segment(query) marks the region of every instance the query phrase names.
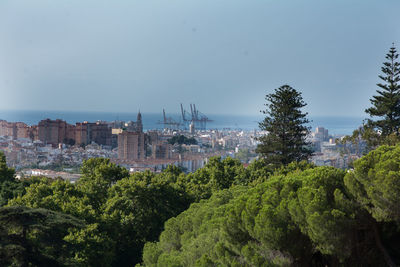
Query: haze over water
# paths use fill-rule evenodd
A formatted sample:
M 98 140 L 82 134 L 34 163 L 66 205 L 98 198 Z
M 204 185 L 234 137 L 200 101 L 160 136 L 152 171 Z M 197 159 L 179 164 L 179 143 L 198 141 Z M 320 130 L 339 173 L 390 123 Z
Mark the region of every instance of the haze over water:
M 40 120 L 48 118 L 51 119 L 61 119 L 73 124 L 84 121 L 95 122 L 99 120 L 104 121 L 112 121 L 116 120 L 127 121 L 136 121 L 137 113 L 91 112 L 69 111 L 0 111 L 0 120 L 6 120 L 12 122 L 20 121 L 30 125 L 37 124 Z M 259 129 L 258 124 L 263 118 L 263 114 L 255 115 L 234 115 L 206 114 L 213 121 L 206 124 L 208 129 L 233 129 L 252 130 Z M 320 126 L 327 128 L 330 134 L 351 134 L 354 129 L 361 125 L 363 119 L 362 117 L 318 116 L 310 117 L 312 130 L 315 130 L 315 127 Z M 159 122 L 163 121 L 162 113 L 142 113 L 144 130 L 158 129 L 162 129 L 163 125 Z M 176 121 L 181 121 L 181 116 L 178 114 L 167 114 L 167 117 L 171 117 Z

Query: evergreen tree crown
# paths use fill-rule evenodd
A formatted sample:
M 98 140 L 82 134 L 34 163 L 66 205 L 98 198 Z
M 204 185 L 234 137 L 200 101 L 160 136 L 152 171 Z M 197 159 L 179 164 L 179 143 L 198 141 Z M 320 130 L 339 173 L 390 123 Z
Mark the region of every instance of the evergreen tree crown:
M 393 133 L 399 135 L 400 119 L 400 64 L 398 61 L 399 54 L 398 54 L 394 44 L 386 55 L 386 60 L 381 68 L 382 74 L 378 76 L 383 82 L 376 84 L 380 89 L 376 90 L 377 94 L 370 99 L 372 106 L 364 111 L 371 116 L 371 118 L 376 116 L 377 120 L 369 119 L 367 123 L 370 126 L 380 131 L 383 136 L 387 136 Z
M 310 128 L 306 124 L 310 122 L 307 118 L 308 113 L 303 113 L 301 109 L 307 105 L 303 100 L 300 92 L 288 85 L 283 85 L 277 89 L 271 94 L 266 95 L 267 102 L 265 105 L 267 108 L 261 112 L 266 115 L 265 119 L 259 124 L 260 129 L 268 132 L 268 134 L 259 138 L 260 143 L 257 150 L 265 159 L 267 163 L 275 167 L 288 164 L 295 161 L 307 160 L 311 154 L 311 151 L 308 147 L 309 143 L 305 140 L 310 131 Z

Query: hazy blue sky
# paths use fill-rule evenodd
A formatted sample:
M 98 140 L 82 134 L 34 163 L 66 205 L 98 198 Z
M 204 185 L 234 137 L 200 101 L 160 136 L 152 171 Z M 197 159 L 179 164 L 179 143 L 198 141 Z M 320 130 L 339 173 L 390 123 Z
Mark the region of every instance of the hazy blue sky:
M 335 0 L 296 1 L 272 0 L 181 0 L 101 1 L 61 0 L 38 1 L 0 0 L 0 109 L 113 111 L 120 112 L 161 112 L 163 107 L 170 113 L 179 112 L 179 103 L 195 103 L 203 113 L 257 114 L 263 107 L 265 95 L 286 82 L 302 92 L 311 116 L 342 115 L 361 116 L 375 90 L 384 56 L 394 41 L 400 49 L 400 0 L 367 1 Z

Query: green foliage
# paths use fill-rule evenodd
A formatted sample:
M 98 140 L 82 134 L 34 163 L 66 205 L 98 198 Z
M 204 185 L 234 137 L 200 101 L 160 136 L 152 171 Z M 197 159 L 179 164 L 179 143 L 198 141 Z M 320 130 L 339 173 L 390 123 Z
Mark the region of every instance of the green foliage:
M 239 151 L 235 154 L 235 158 L 239 159 L 240 161 L 245 163 L 249 162 L 250 157 L 252 156 L 250 150 L 248 149 L 239 149 Z
M 396 222 L 400 225 L 400 174 L 400 145 L 395 146 L 382 146 L 360 159 L 354 162 L 354 171 L 349 172 L 346 176 L 345 181 L 346 185 L 357 201 L 361 206 L 371 213 L 374 218 L 379 221 L 392 221 Z
M 0 184 L 0 207 L 6 205 L 9 200 L 12 199 L 17 196 L 23 194 L 24 190 L 23 184 L 17 181 L 5 181 L 1 183 Z
M 293 161 L 298 161 L 307 160 L 312 153 L 306 140 L 307 135 L 309 134 L 310 128 L 304 125 L 310 122 L 306 117 L 308 113 L 302 113 L 301 109 L 307 105 L 303 100 L 300 92 L 297 91 L 288 85 L 284 85 L 274 91 L 274 93 L 266 95 L 266 110 L 262 111 L 266 116 L 264 120 L 260 123 L 260 129 L 268 132 L 268 134 L 257 139 L 262 143 L 258 146 L 256 151 L 262 155 L 265 159 L 266 163 L 275 168 L 288 164 Z
M 274 251 L 257 240 L 255 240 L 246 229 L 247 225 L 241 221 L 242 216 L 245 216 L 242 209 L 246 207 L 246 201 L 251 194 L 247 194 L 248 187 L 237 186 L 214 193 L 211 198 L 191 205 L 189 209 L 178 216 L 167 221 L 164 232 L 160 235 L 160 242 L 147 244 L 144 249 L 143 258 L 145 266 L 167 266 L 166 264 L 173 261 L 178 266 L 274 266 L 278 265 L 285 266 L 289 265 L 291 259 L 278 251 Z M 253 194 L 260 189 L 250 189 Z
M 3 205 L 7 204 L 8 200 L 13 198 L 23 193 L 24 191 L 24 187 L 22 183 L 15 179 L 15 170 L 12 168 L 7 167 L 6 158 L 3 152 L 1 150 L 0 152 L 0 207 L 5 206 Z
M 42 179 L 40 183 L 34 183 L 26 188 L 26 193 L 9 201 L 9 205 L 23 205 L 35 208 L 43 208 L 55 211 L 62 212 L 84 219 L 87 221 L 95 221 L 97 215 L 95 210 L 88 204 L 90 203 L 86 195 L 77 186 L 66 181 L 60 180 L 51 181 L 47 179 Z
M 389 225 L 378 226 L 371 216 L 362 209 L 349 193 L 344 183 L 345 172 L 331 167 L 316 167 L 305 163 L 293 163 L 286 169 L 280 169 L 271 177 L 253 187 L 233 186 L 229 189 L 215 191 L 209 199 L 192 204 L 190 208 L 175 218 L 168 220 L 158 242 L 145 244 L 142 263 L 146 266 L 167 266 L 171 264 L 178 266 L 300 266 L 347 265 L 379 265 L 383 262 L 390 263 L 390 257 L 384 246 L 388 242 L 397 248 L 398 241 L 387 241 L 389 236 L 399 236 L 399 231 Z
M 260 158 L 251 162 L 246 169 L 246 171 L 248 174 L 249 180 L 248 184 L 255 185 L 266 181 L 270 175 L 274 172 L 274 168 L 266 163 L 265 159 L 264 158 Z
M 212 157 L 204 167 L 196 171 L 185 176 L 183 175 L 179 176 L 177 183 L 181 185 L 185 190 L 188 193 L 197 201 L 201 199 L 206 199 L 210 197 L 212 193 L 222 189 L 228 188 L 232 185 L 245 185 L 251 182 L 253 177 L 250 176 L 248 172 L 244 169 L 243 165 L 239 160 L 228 157 L 228 158 L 222 160 L 221 157 Z
M 326 167 L 306 170 L 294 179 L 299 179 L 301 186 L 296 193 L 297 197 L 291 200 L 288 204 L 288 209 L 292 219 L 299 227 L 302 233 L 306 234 L 321 253 L 335 256 L 342 260 L 348 258 L 351 254 L 353 243 L 348 241 L 354 222 L 354 212 L 352 203 L 347 197 L 343 182 L 344 171 L 337 169 Z
M 177 184 L 176 184 L 180 176 L 185 176 L 181 168 L 174 165 L 168 165 L 160 174 L 156 174 L 152 172 L 147 170 L 143 172 L 137 172 L 131 175 L 131 178 L 136 180 L 137 181 L 143 182 L 149 185 L 153 184 L 153 183 L 169 185 L 174 187 L 178 189 L 181 187 Z
M 0 207 L 0 265 L 21 265 L 26 262 L 35 265 L 114 266 L 132 266 L 142 261 L 145 266 L 373 266 L 387 265 L 392 266 L 400 263 L 399 197 L 400 149 L 399 145 L 395 147 L 383 146 L 354 163 L 355 171 L 347 172 L 330 167 L 317 167 L 305 161 L 294 161 L 278 168 L 266 163 L 266 158 L 254 161 L 245 169 L 238 159 L 213 157 L 202 169 L 187 175 L 177 166 L 169 166 L 159 174 L 147 171 L 128 175 L 126 170 L 104 159 L 97 159 L 84 162 L 82 169 L 83 177 L 76 185 L 60 180 L 37 178 L 16 181 L 10 179 L 4 182 L 1 193 L 9 206 L 3 217 Z M 74 217 L 84 220 L 78 222 Z M 26 237 L 22 234 L 26 229 Z
M 275 169 L 274 174 L 277 175 L 288 175 L 286 174 L 302 171 L 306 171 L 304 170 L 316 168 L 316 164 L 315 166 L 314 164 L 304 160 L 305 161 L 296 162 L 292 162 L 285 166 L 281 166 L 279 169 Z
M 108 236 L 103 227 L 104 223 L 101 218 L 102 210 L 94 208 L 92 200 L 86 192 L 82 190 L 88 188 L 77 186 L 66 181 L 58 180 L 53 181 L 49 179 L 43 178 L 39 182 L 35 182 L 26 188 L 26 193 L 15 198 L 9 201 L 9 205 L 21 205 L 33 208 L 45 208 L 54 211 L 72 215 L 85 221 L 86 227 L 79 229 L 72 229 L 66 234 L 65 239 L 76 247 L 75 258 L 76 262 L 84 265 L 95 266 L 104 266 L 111 263 L 111 261 L 114 256 L 112 249 L 113 240 Z M 105 202 L 105 198 L 94 203 Z
M 15 170 L 12 168 L 7 167 L 6 158 L 3 152 L 1 150 L 0 152 L 0 183 L 7 181 L 14 181 Z
M 99 210 L 104 203 L 107 198 L 108 190 L 111 186 L 115 182 L 129 176 L 129 172 L 126 168 L 122 167 L 110 162 L 110 159 L 102 158 L 92 158 L 85 161 L 82 165 L 81 170 L 82 176 L 78 182 L 78 186 L 88 199 L 91 205 L 95 210 Z
M 348 249 L 341 242 L 347 241 L 347 236 L 340 233 L 349 226 L 343 222 L 343 226 L 333 214 L 343 214 L 347 219 L 350 215 L 335 202 L 334 192 L 343 190 L 342 179 L 344 175 L 342 171 L 331 168 L 325 167 L 291 172 L 287 175 L 275 175 L 266 182 L 258 185 L 237 199 L 231 209 L 224 228 L 230 240 L 231 250 L 236 251 L 237 256 L 243 257 L 240 252 L 246 247 L 251 248 L 252 254 L 259 256 L 258 260 L 264 263 L 274 261 L 266 256 L 262 257 L 261 251 L 269 251 L 270 256 L 280 252 L 287 260 L 295 264 L 306 265 L 313 260 L 313 250 L 318 249 L 321 253 L 337 255 L 340 249 L 347 253 Z M 331 235 L 337 238 L 337 243 L 327 241 Z M 251 266 L 253 258 L 245 258 L 247 264 Z M 338 228 L 328 228 L 333 224 Z
M 246 187 L 236 187 L 229 190 L 224 190 L 216 192 L 209 200 L 203 200 L 199 203 L 192 204 L 189 209 L 180 214 L 176 218 L 172 218 L 166 222 L 165 228 L 160 237 L 160 242 L 156 243 L 147 243 L 144 248 L 143 256 L 144 266 L 171 266 L 168 264 L 173 264 L 176 266 L 190 266 L 211 264 L 207 266 L 222 265 L 222 261 L 219 261 L 215 250 L 216 246 L 222 242 L 222 237 L 221 227 L 226 209 L 226 204 L 230 202 L 233 198 L 246 190 Z
M 115 253 L 115 245 L 117 241 L 111 236 L 108 233 L 104 228 L 104 223 L 99 219 L 99 223 L 95 223 L 87 224 L 85 228 L 79 229 L 70 229 L 69 233 L 64 239 L 70 243 L 76 248 L 75 255 L 75 260 L 80 264 L 84 266 L 112 266 L 113 259 L 119 255 Z
M 176 144 L 183 145 L 181 144 L 192 145 L 197 145 L 197 142 L 195 138 L 191 137 L 189 138 L 183 135 L 177 135 L 175 136 L 174 136 L 168 140 L 168 143 L 173 145 Z
M 83 227 L 83 223 L 79 220 L 71 216 L 44 209 L 34 209 L 21 206 L 14 206 L 0 208 L 0 265 L 7 266 L 75 266 L 78 264 L 74 258 L 74 247 L 68 242 L 63 239 L 67 233 L 68 229 L 75 228 L 75 229 Z
M 127 169 L 110 162 L 110 159 L 104 158 L 92 158 L 85 161 L 82 165 L 81 169 L 82 177 L 79 181 L 84 181 L 92 179 L 99 178 L 106 180 L 111 184 L 121 179 L 129 176 L 129 173 Z
M 164 222 L 169 218 L 177 215 L 188 207 L 189 201 L 184 192 L 179 191 L 168 185 L 163 184 L 139 182 L 134 178 L 119 180 L 109 191 L 109 196 L 105 205 L 104 212 L 104 216 L 110 228 L 111 235 L 117 241 L 116 248 L 118 255 L 114 260 L 114 266 L 130 266 L 140 261 L 142 249 L 145 241 L 156 241 L 163 228 Z
M 383 62 L 382 73 L 379 77 L 383 82 L 376 85 L 382 90 L 377 90 L 377 94 L 371 100 L 370 99 L 372 106 L 364 111 L 372 117 L 380 118 L 377 121 L 369 120 L 368 124 L 381 132 L 382 137 L 385 137 L 393 133 L 399 136 L 400 118 L 400 63 L 398 60 L 398 54 L 393 44 L 386 56 L 387 62 Z
M 128 171 L 104 159 L 92 159 L 84 162 L 82 169 L 83 177 L 76 185 L 60 180 L 53 181 L 44 179 L 31 183 L 26 189 L 26 193 L 9 201 L 9 205 L 24 205 L 34 208 L 43 208 L 72 215 L 85 221 L 87 225 L 82 228 L 69 230 L 64 239 L 76 248 L 74 258 L 77 264 L 89 266 L 131 266 L 140 261 L 143 246 L 146 241 L 153 241 L 157 239 L 163 228 L 165 221 L 169 218 L 177 215 L 188 207 L 192 200 L 176 183 L 179 175 L 184 175 L 178 167 L 168 167 L 161 175 L 156 175 L 150 172 L 136 173 L 131 177 L 127 177 Z
M 379 77 L 383 82 L 376 85 L 381 89 L 377 90 L 377 94 L 370 99 L 372 106 L 364 111 L 372 118 L 366 120 L 362 127 L 354 131 L 352 135 L 345 138 L 342 143 L 350 142 L 356 145 L 360 144 L 363 139 L 368 144 L 367 151 L 377 148 L 380 145 L 394 145 L 400 143 L 400 135 L 399 131 L 400 123 L 400 63 L 398 60 L 398 56 L 396 49 L 393 44 L 386 56 L 387 62 L 384 62 L 381 69 L 382 73 Z

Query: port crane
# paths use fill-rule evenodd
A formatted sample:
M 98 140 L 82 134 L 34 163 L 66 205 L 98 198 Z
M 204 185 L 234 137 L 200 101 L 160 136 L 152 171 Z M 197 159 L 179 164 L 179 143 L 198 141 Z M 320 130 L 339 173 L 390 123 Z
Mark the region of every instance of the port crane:
M 193 123 L 196 129 L 203 130 L 205 130 L 207 122 L 213 122 L 207 116 L 202 113 L 197 109 L 195 104 L 190 104 L 190 114 L 183 108 L 183 104 L 181 102 L 181 112 L 183 124 L 185 124 L 185 126 L 190 125 L 188 124 Z
M 158 121 L 158 124 L 162 124 L 164 125 L 164 129 L 179 130 L 179 129 L 182 124 L 182 123 L 176 121 L 171 117 L 167 117 L 165 111 L 165 109 L 163 109 L 163 121 Z

